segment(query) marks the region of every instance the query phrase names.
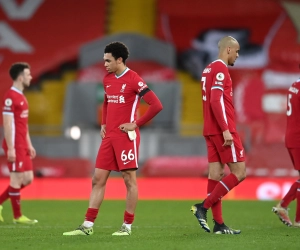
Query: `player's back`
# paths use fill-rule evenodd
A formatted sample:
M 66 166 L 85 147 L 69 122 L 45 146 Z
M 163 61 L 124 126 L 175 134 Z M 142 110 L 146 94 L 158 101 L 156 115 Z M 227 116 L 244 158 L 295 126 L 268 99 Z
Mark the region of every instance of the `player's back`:
M 289 88 L 287 96 L 287 123 L 285 141 L 287 147 L 290 148 L 300 148 L 300 78 L 295 82 L 294 82 L 290 88 Z
M 125 136 L 118 127 L 122 124 L 132 122 L 137 119 L 137 111 L 139 104 L 140 99 L 139 94 L 143 89 L 147 88 L 147 86 L 137 73 L 127 68 L 119 77 L 112 73 L 107 75 L 106 75 L 103 81 L 107 102 L 106 130 L 106 136 L 110 137 L 121 136 Z
M 27 148 L 28 114 L 28 103 L 26 98 L 21 91 L 14 87 L 13 87 L 7 91 L 4 97 L 4 102 L 2 106 L 2 113 L 5 115 L 9 115 L 13 116 L 12 123 L 12 128 L 13 142 L 16 148 Z M 5 139 L 2 144 L 3 148 L 7 148 Z
M 219 125 L 214 115 L 211 105 L 211 95 L 212 91 L 221 90 L 222 94 L 220 102 L 224 118 L 228 126 L 230 132 L 236 132 L 233 101 L 232 83 L 227 66 L 224 62 L 220 60 L 216 60 L 208 65 L 204 70 L 201 78 L 202 88 L 203 112 L 204 118 L 204 122 L 203 135 L 207 135 L 222 134 L 222 130 Z

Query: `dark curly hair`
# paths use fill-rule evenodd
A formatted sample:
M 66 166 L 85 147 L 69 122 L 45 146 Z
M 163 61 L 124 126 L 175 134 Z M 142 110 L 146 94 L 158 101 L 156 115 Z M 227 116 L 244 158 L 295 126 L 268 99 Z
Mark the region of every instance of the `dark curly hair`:
M 22 62 L 18 62 L 13 64 L 12 65 L 9 71 L 10 77 L 11 77 L 14 82 L 22 72 L 23 74 L 24 69 L 30 69 L 30 65 L 28 63 Z
M 129 51 L 127 47 L 124 43 L 120 42 L 116 41 L 118 42 L 113 42 L 109 44 L 105 47 L 104 53 L 111 53 L 112 55 L 115 59 L 116 60 L 121 57 L 123 60 L 124 65 L 126 61 L 126 60 L 129 56 Z

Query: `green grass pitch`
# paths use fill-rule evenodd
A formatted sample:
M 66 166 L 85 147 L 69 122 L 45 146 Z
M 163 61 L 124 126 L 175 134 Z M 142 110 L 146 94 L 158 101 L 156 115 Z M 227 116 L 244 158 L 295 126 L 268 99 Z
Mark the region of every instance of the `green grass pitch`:
M 111 234 L 121 226 L 125 203 L 124 201 L 104 201 L 94 228 L 95 233 L 91 236 L 62 236 L 63 232 L 72 230 L 82 223 L 88 202 L 84 201 L 22 201 L 24 214 L 31 218 L 38 219 L 39 223 L 33 226 L 16 225 L 12 224 L 12 215 L 9 201 L 5 203 L 3 213 L 5 222 L 0 224 L 0 249 L 23 249 L 65 249 L 86 249 L 90 250 L 95 249 L 175 249 L 223 249 L 290 249 L 299 249 L 300 228 L 289 228 L 281 223 L 277 217 L 270 210 L 277 202 L 249 201 L 223 201 L 224 218 L 227 225 L 243 231 L 240 235 L 215 235 L 211 233 L 206 233 L 200 228 L 196 219 L 188 209 L 197 201 L 139 201 L 131 237 L 112 237 Z M 292 203 L 290 213 L 291 219 L 294 220 L 295 208 L 295 203 Z M 213 226 L 211 218 L 211 212 L 208 212 L 208 223 L 212 230 Z

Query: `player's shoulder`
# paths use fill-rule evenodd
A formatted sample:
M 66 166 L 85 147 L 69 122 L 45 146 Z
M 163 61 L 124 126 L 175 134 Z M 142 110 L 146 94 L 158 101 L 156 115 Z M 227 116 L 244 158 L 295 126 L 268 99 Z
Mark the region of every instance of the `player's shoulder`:
M 211 61 L 211 65 L 210 63 L 212 69 L 215 70 L 217 70 L 228 71 L 228 67 L 227 66 L 222 60 L 218 59 L 219 60 L 216 60 L 212 62 Z
M 18 98 L 19 95 L 23 93 L 22 92 L 14 89 L 12 88 L 11 88 L 7 90 L 4 95 L 4 99 L 9 98 L 13 99 Z M 19 92 L 21 93 L 18 93 Z
M 139 77 L 138 73 L 131 69 L 128 69 L 128 70 L 124 76 L 134 79 L 132 78 L 140 78 L 140 75 Z

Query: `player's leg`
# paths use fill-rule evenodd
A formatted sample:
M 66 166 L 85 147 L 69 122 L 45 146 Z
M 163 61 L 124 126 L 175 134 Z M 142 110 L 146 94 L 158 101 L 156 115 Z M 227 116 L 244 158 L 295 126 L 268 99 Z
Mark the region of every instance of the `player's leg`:
M 106 183 L 111 171 L 113 170 L 118 171 L 117 164 L 111 142 L 109 138 L 104 138 L 99 149 L 96 161 L 96 166 L 94 174 L 92 180 L 92 190 L 90 196 L 89 202 L 89 206 L 86 212 L 84 222 L 77 228 L 75 230 L 63 233 L 63 235 L 68 236 L 73 236 L 82 235 L 84 236 L 93 234 L 93 226 L 96 219 L 102 202 L 104 198 Z
M 18 184 L 19 190 L 20 190 L 33 181 L 33 170 L 31 158 L 26 149 L 19 150 L 17 150 L 17 158 L 18 158 L 16 162 L 19 167 L 17 167 L 17 171 L 23 171 L 21 172 L 22 176 L 21 180 L 18 180 Z M 14 217 L 13 223 L 23 224 L 27 224 L 31 225 L 32 224 L 36 224 L 38 221 L 34 219 L 30 219 L 23 214 L 21 213 L 22 215 L 19 217 Z M 19 199 L 19 204 L 20 206 L 21 195 Z M 12 201 L 12 197 L 10 197 L 11 199 Z M 22 162 L 22 164 L 19 163 Z
M 123 223 L 120 229 L 116 232 L 111 235 L 118 236 L 126 236 L 131 235 L 131 226 L 134 220 L 134 216 L 137 203 L 138 199 L 138 190 L 136 176 L 136 171 L 138 168 L 138 151 L 140 139 L 139 134 L 134 141 L 130 141 L 127 136 L 117 141 L 116 140 L 114 145 L 116 158 L 117 159 L 119 168 L 121 171 L 127 191 L 126 202 L 126 208 L 124 212 L 124 218 Z
M 28 168 L 30 170 L 26 171 L 26 170 L 24 171 L 23 182 L 21 185 L 20 189 L 22 189 L 31 183 L 32 183 L 34 176 L 32 168 L 32 164 L 30 159 L 29 158 L 30 164 L 29 164 L 26 162 L 22 163 L 26 165 L 23 166 L 25 170 L 26 169 Z M 3 192 L 0 196 L 0 221 L 3 221 L 3 217 L 1 215 L 2 207 L 3 209 L 2 205 L 6 200 L 10 198 L 9 193 L 9 187 L 11 186 L 8 186 Z
M 136 178 L 136 169 L 132 170 L 126 170 L 122 171 L 122 176 L 124 180 L 126 187 L 127 191 L 126 202 L 126 208 L 124 212 L 124 218 L 123 223 L 120 230 L 114 233 L 113 234 L 113 235 L 118 236 L 126 236 L 131 235 L 131 226 L 134 220 L 135 211 L 138 199 L 138 190 Z
M 32 161 L 28 152 L 27 151 L 23 165 L 24 169 L 24 176 L 23 181 L 21 187 L 21 189 L 29 185 L 33 182 L 34 178 L 34 175 Z
M 83 224 L 84 227 L 89 228 L 93 226 L 98 214 L 99 209 L 103 201 L 105 192 L 106 184 L 108 178 L 110 174 L 110 171 L 108 170 L 96 168 L 93 176 L 92 183 L 92 190 L 90 195 L 89 204 L 85 217 L 85 220 Z
M 226 161 L 231 171 L 232 172 L 217 183 L 214 189 L 204 202 L 202 208 L 207 209 L 211 208 L 214 204 L 218 202 L 232 189 L 245 179 L 246 175 L 246 170 L 244 160 L 243 148 L 240 142 L 239 138 L 237 134 L 233 134 L 234 140 L 234 144 L 230 147 L 223 147 L 223 139 L 221 135 L 212 136 L 211 139 L 215 145 L 217 149 L 221 159 L 224 164 Z M 215 221 L 214 233 L 235 234 L 239 234 L 241 230 L 234 230 L 229 228 L 223 223 L 219 223 Z
M 21 172 L 10 172 L 10 182 L 8 186 L 5 191 L 1 194 L 1 204 L 6 200 L 10 198 L 12 208 L 14 216 L 14 219 L 19 219 L 22 215 L 21 211 L 20 196 L 21 185 L 23 178 L 23 173 Z M 8 163 L 10 171 L 14 169 L 16 164 L 14 163 Z M 4 221 L 2 214 L 3 206 L 2 208 L 2 204 L 0 207 L 0 221 Z
M 209 196 L 215 187 L 222 178 L 224 174 L 224 164 L 222 164 L 217 149 L 214 144 L 211 140 L 209 136 L 205 136 L 206 143 L 208 155 L 209 168 L 209 172 L 207 188 L 207 195 Z M 197 219 L 200 225 L 205 232 L 211 232 L 207 223 L 207 209 L 203 208 L 203 203 L 199 203 L 192 206 L 191 210 Z M 217 201 L 212 207 L 212 212 L 214 220 L 223 221 L 222 216 L 222 211 L 221 200 Z
M 297 181 L 293 183 L 288 192 L 283 198 L 276 206 L 272 208 L 272 212 L 274 212 L 283 223 L 288 226 L 292 226 L 292 222 L 291 221 L 288 214 L 288 206 L 290 202 L 297 198 L 297 190 L 300 183 L 300 180 L 297 180 Z M 298 151 L 298 153 L 296 149 L 288 148 L 288 151 L 292 162 L 295 169 L 297 170 L 297 166 L 298 167 L 300 171 L 300 158 L 298 161 L 299 156 L 297 155 L 300 151 Z M 297 201 L 298 203 L 298 198 Z
M 209 174 L 208 179 L 207 192 L 208 196 L 212 193 L 217 184 L 221 181 L 224 175 L 224 164 L 223 164 L 220 162 L 211 162 L 213 163 L 209 163 Z M 214 221 L 220 224 L 222 224 L 224 223 L 222 215 L 222 203 L 221 199 L 214 203 L 211 208 Z
M 89 204 L 88 208 L 86 212 L 84 222 L 77 228 L 75 230 L 63 233 L 63 235 L 67 236 L 88 235 L 92 235 L 93 233 L 93 226 L 98 214 L 99 210 L 100 207 L 104 198 L 105 191 L 106 185 L 107 180 L 110 174 L 110 171 L 102 169 L 96 168 L 92 180 L 92 190 L 90 195 Z
M 244 150 L 239 137 L 236 133 L 232 133 L 233 139 L 233 144 L 230 146 L 223 146 L 223 142 L 224 140 L 222 135 L 216 135 L 210 137 L 217 149 L 221 159 L 221 163 L 227 163 L 230 169 L 231 173 L 227 176 L 222 179 L 216 186 L 210 196 L 206 199 L 204 204 L 204 208 L 209 208 L 223 197 L 232 189 L 236 186 L 243 180 L 246 178 L 246 169 L 244 159 L 245 161 L 244 154 Z

